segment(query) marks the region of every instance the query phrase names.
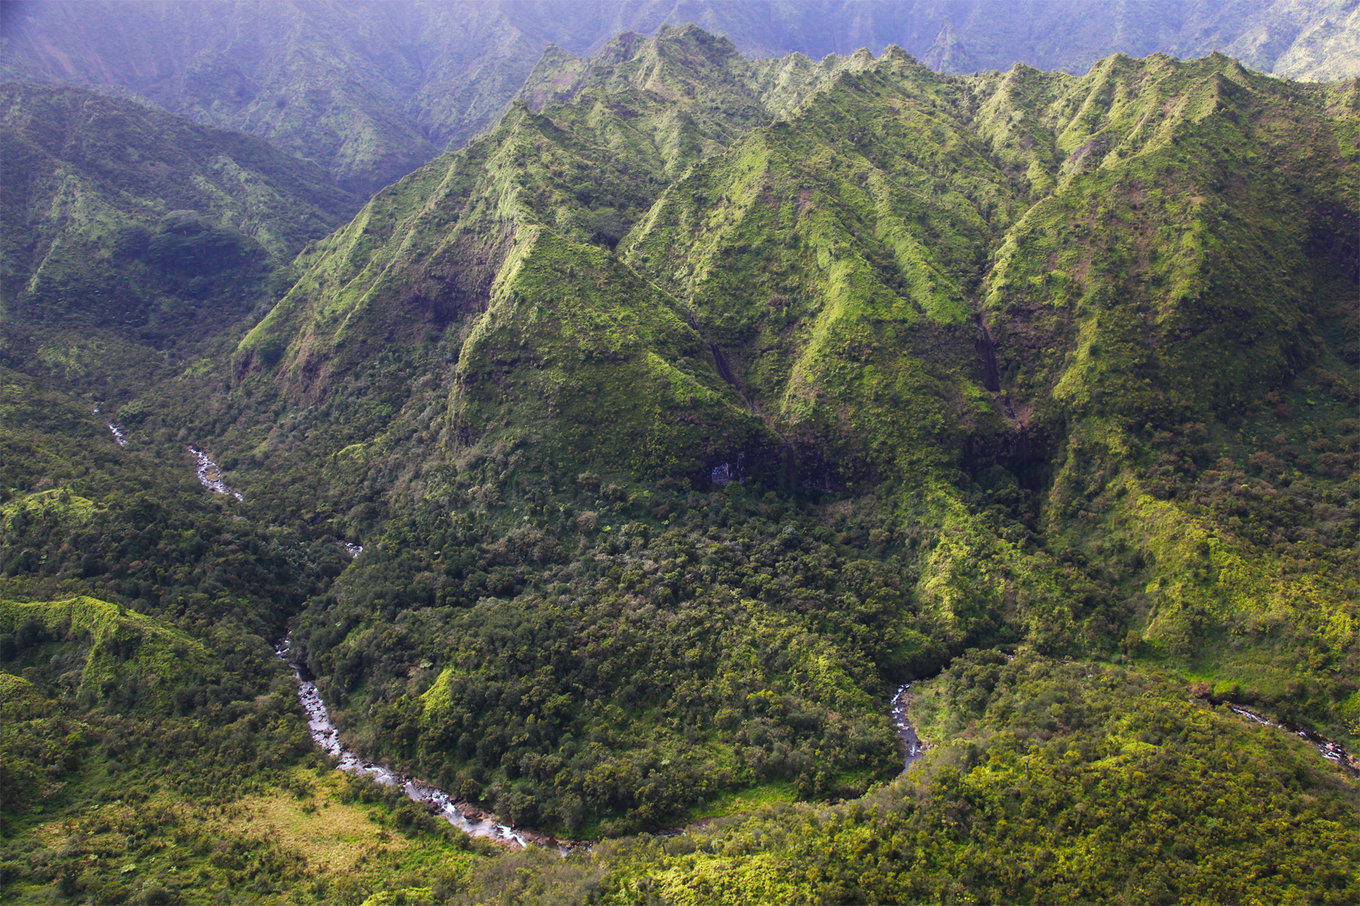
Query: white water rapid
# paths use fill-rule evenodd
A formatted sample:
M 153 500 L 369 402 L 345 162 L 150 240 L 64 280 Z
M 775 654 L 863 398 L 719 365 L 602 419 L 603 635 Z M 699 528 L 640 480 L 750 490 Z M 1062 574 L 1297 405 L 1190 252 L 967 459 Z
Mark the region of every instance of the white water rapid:
M 497 821 L 494 816 L 482 816 L 469 806 L 457 804 L 450 794 L 432 785 L 398 772 L 390 767 L 361 759 L 342 744 L 315 683 L 304 678 L 298 665 L 292 658 L 289 638 L 285 637 L 275 647 L 276 655 L 290 665 L 299 683 L 299 699 L 307 716 L 310 735 L 315 742 L 337 761 L 337 769 L 350 773 L 369 777 L 382 785 L 400 787 L 408 798 L 424 804 L 455 827 L 471 836 L 484 838 L 512 847 L 521 848 L 533 843 L 548 846 L 565 855 L 570 848 L 553 839 L 523 832 Z

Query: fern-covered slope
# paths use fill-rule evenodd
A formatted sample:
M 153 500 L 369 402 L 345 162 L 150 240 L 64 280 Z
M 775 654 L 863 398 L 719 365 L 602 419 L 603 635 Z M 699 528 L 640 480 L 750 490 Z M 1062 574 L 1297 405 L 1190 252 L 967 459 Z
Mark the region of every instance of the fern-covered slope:
M 381 550 L 305 617 L 299 641 L 367 740 L 398 739 L 402 756 L 520 818 L 573 829 L 646 825 L 740 787 L 789 781 L 804 795 L 854 787 L 874 757 L 856 739 L 874 723 L 872 697 L 976 644 L 1026 643 L 1048 654 L 1102 653 L 1205 676 L 1341 733 L 1355 721 L 1354 331 L 1344 325 L 1354 290 L 1355 85 L 1297 86 L 1252 74 L 1222 55 L 1191 62 L 1110 57 L 1081 78 L 1026 69 L 961 79 L 932 73 L 903 53 L 753 65 L 695 29 L 618 42 L 593 60 L 547 59 L 515 109 L 487 137 L 400 182 L 304 259 L 304 277 L 237 349 L 238 395 L 294 412 L 302 429 L 287 439 L 239 420 L 228 436 L 265 463 L 325 463 L 307 494 L 326 499 L 336 528 L 381 539 Z M 713 633 L 693 635 L 690 665 L 645 630 L 602 686 L 581 654 L 642 605 L 712 620 Z M 762 646 L 768 633 L 746 600 L 834 647 L 721 679 L 699 670 L 727 644 Z M 506 731 L 478 704 L 488 683 L 534 716 L 534 731 Z M 798 688 L 758 741 L 739 729 L 761 719 L 761 689 Z M 822 741 L 823 771 L 803 765 L 797 727 L 805 719 Z M 675 688 L 623 678 L 646 663 L 675 663 Z M 681 712 L 696 720 L 684 759 L 663 727 Z M 868 584 L 824 571 L 857 550 Z M 736 545 L 736 558 L 682 568 L 712 544 Z M 824 657 L 856 663 L 846 680 L 817 674 Z M 716 701 L 688 693 L 692 683 L 719 683 Z M 655 741 L 605 758 L 620 737 Z M 542 703 L 516 684 L 540 676 Z

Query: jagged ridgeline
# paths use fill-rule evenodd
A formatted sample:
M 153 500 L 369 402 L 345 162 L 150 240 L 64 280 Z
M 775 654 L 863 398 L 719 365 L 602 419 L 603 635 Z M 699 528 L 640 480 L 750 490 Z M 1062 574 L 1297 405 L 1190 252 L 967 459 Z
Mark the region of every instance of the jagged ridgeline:
M 80 89 L 49 88 L 12 83 L 0 88 L 0 146 L 6 163 L 0 205 L 4 225 L 0 267 L 6 328 L 3 348 L 8 363 L 27 370 L 40 361 L 54 373 L 76 381 L 106 379 L 124 365 L 132 372 L 129 384 L 144 381 L 146 348 L 165 350 L 212 335 L 236 322 L 269 293 L 268 274 L 295 256 L 306 242 L 337 227 L 359 204 L 314 165 L 290 158 L 256 138 L 204 127 L 154 109 Z
M 303 616 L 297 642 L 360 744 L 383 749 L 515 820 L 587 832 L 658 824 L 746 788 L 756 798 L 849 794 L 893 770 L 885 691 L 975 645 L 1023 643 L 1049 655 L 1083 653 L 1190 671 L 1345 734 L 1359 730 L 1355 508 L 1357 84 L 1296 85 L 1249 73 L 1231 59 L 1108 58 L 1082 78 L 1023 68 L 962 78 L 930 72 L 903 53 L 750 62 L 724 40 L 689 27 L 618 39 L 592 60 L 549 54 L 496 129 L 377 195 L 355 220 L 299 258 L 299 281 L 242 341 L 233 360 L 239 399 L 267 402 L 291 429 L 237 423 L 243 483 L 279 487 L 314 519 L 377 542 Z
M 283 152 L 318 163 L 347 188 L 367 194 L 389 184 L 447 149 L 459 147 L 495 123 L 546 47 L 556 44 L 578 53 L 592 53 L 620 31 L 652 32 L 665 22 L 695 22 L 730 39 L 747 54 L 772 57 L 798 50 L 813 57 L 897 43 L 936 70 L 968 73 L 1023 61 L 1044 69 L 1082 72 L 1116 50 L 1138 55 L 1160 50 L 1188 59 L 1219 48 L 1255 70 L 1301 80 L 1337 79 L 1360 74 L 1360 10 L 1352 0 L 1145 0 L 1133 4 L 1094 4 L 1086 0 L 1030 0 L 1002 5 L 992 0 L 906 0 L 867 4 L 859 0 L 561 0 L 526 4 L 524 0 L 424 0 L 247 4 L 226 0 L 167 3 L 151 0 L 19 0 L 8 5 L 0 79 L 113 87 L 195 120 L 264 137 Z

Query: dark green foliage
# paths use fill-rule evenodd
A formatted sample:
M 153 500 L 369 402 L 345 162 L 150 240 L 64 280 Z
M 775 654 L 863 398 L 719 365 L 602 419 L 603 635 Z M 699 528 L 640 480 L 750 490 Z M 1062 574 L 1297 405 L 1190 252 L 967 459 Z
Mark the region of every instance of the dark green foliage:
M 308 241 L 335 227 L 357 204 L 315 167 L 285 156 L 257 139 L 203 127 L 153 109 L 75 89 L 53 89 L 11 84 L 0 91 L 0 150 L 6 162 L 6 177 L 0 190 L 0 272 L 7 329 L 0 350 L 7 364 L 32 374 L 40 366 L 53 375 L 116 392 L 120 378 L 140 383 L 147 379 L 145 359 L 152 350 L 183 352 L 234 324 L 274 288 L 269 277 Z
M 851 804 L 832 808 L 780 807 L 673 839 L 634 842 L 603 851 L 592 865 L 556 873 L 558 901 L 635 903 L 788 902 L 906 903 L 966 900 L 1040 902 L 1057 900 L 1160 903 L 1194 900 L 1348 902 L 1357 894 L 1353 839 L 1358 831 L 1354 782 L 1326 767 L 1311 748 L 1282 732 L 1249 724 L 1228 712 L 1184 699 L 1184 689 L 1166 680 L 1091 664 L 986 654 L 963 660 L 922 692 L 919 711 L 932 714 L 932 730 L 961 739 L 935 752 L 903 779 Z M 483 902 L 502 896 L 508 880 L 489 869 L 479 876 L 466 901 Z
M 332 539 L 308 539 L 289 528 L 268 529 L 236 517 L 224 500 L 203 488 L 195 479 L 193 459 L 173 437 L 126 419 L 123 426 L 131 433 L 127 447 L 118 446 L 102 418 L 71 396 L 7 370 L 0 396 L 0 457 L 4 463 L 0 531 L 5 556 L 0 563 L 0 590 L 35 599 L 87 592 L 144 613 L 178 620 L 193 632 L 224 624 L 271 641 L 281 635 L 289 615 L 341 569 L 342 554 Z
M 4 487 L 10 596 L 49 601 L 91 591 L 245 661 L 288 622 L 349 744 L 531 825 L 591 836 L 664 826 L 750 804 L 858 797 L 900 765 L 885 712 L 892 689 L 977 648 L 920 699 L 920 718 L 946 747 L 912 778 L 844 806 L 787 806 L 694 843 L 630 843 L 525 880 L 510 862 L 484 878 L 485 897 L 829 901 L 1208 898 L 1220 881 L 1234 898 L 1343 900 L 1353 893 L 1329 852 L 1357 822 L 1346 785 L 1306 749 L 1266 760 L 1262 733 L 1182 696 L 1189 681 L 1353 742 L 1357 726 L 1355 240 L 1355 85 L 1299 87 L 1253 75 L 1229 59 L 1108 58 L 1082 78 L 1028 71 L 941 77 L 902 54 L 750 64 L 723 41 L 689 27 L 611 43 L 596 59 L 545 67 L 494 130 L 378 194 L 348 226 L 305 250 L 290 272 L 297 279 L 229 354 L 208 344 L 201 359 L 118 399 L 130 446 L 117 449 L 71 387 L 18 378 L 4 389 L 15 419 Z M 180 274 L 185 253 L 228 264 L 244 252 L 213 220 L 167 211 L 113 245 Z M 95 638 L 75 633 L 29 664 L 43 699 L 73 688 L 80 707 L 149 721 L 114 697 L 85 696 L 73 669 Z M 244 501 L 206 496 L 181 450 L 209 442 Z M 153 712 L 173 723 L 202 705 L 188 680 Z M 44 735 L 34 757 L 68 758 L 63 725 Z M 340 560 L 341 540 L 365 545 L 353 563 Z M 116 650 L 137 677 L 139 649 Z
M 551 493 L 539 483 L 520 485 L 519 494 L 535 501 L 529 512 L 476 502 L 497 467 L 489 461 L 437 496 L 447 502 L 392 521 L 378 551 L 366 552 L 303 620 L 295 637 L 341 718 L 351 718 L 360 704 L 370 717 L 350 723 L 362 748 L 399 755 L 415 769 L 519 822 L 579 833 L 657 826 L 742 785 L 787 783 L 800 797 L 857 792 L 898 760 L 881 712 L 886 691 L 872 669 L 929 669 L 930 654 L 914 648 L 913 616 L 904 609 L 900 559 L 866 559 L 771 493 L 762 499 L 737 486 L 710 494 L 622 491 L 583 474 L 580 487 Z M 444 506 L 472 511 L 448 523 Z

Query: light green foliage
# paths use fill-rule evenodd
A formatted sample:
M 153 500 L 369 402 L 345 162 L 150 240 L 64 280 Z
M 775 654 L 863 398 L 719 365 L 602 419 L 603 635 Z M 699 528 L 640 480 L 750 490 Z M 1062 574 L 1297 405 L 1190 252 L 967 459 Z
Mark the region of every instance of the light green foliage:
M 595 855 L 590 903 L 929 902 L 972 897 L 988 901 L 1171 901 L 1204 897 L 1342 903 L 1355 896 L 1354 852 L 1347 842 L 1360 828 L 1353 802 L 1354 782 L 1327 769 L 1310 747 L 1280 731 L 1249 724 L 1225 710 L 1184 699 L 1184 690 L 1163 679 L 1085 663 L 1060 664 L 1023 654 L 1009 662 L 994 654 L 965 659 L 918 693 L 918 708 L 934 738 L 943 741 L 910 775 L 855 802 L 833 807 L 777 807 L 668 840 L 630 841 Z M 487 870 L 476 875 L 466 901 L 496 897 L 507 882 Z M 563 902 L 587 902 L 578 887 L 590 879 L 582 865 L 556 888 Z M 1301 799 L 1292 791 L 1299 782 L 1309 783 L 1316 795 Z
M 74 693 L 84 700 L 106 699 L 114 695 L 133 706 L 169 710 L 172 690 L 203 669 L 208 659 L 201 645 L 147 617 L 87 596 L 61 601 L 41 603 L 0 602 L 0 632 L 10 637 L 19 663 L 44 658 L 50 643 L 73 647 L 76 657 L 69 664 L 71 672 L 58 681 L 72 684 Z
M 1185 697 L 1184 677 L 1352 743 L 1356 725 L 1356 408 L 1354 88 L 1276 83 L 1226 59 L 1107 58 L 1081 78 L 1033 71 L 941 77 L 899 53 L 753 64 L 694 28 L 620 39 L 589 61 L 552 57 L 493 131 L 378 194 L 348 226 L 303 252 L 294 285 L 229 354 L 210 354 L 117 409 L 139 446 L 96 453 L 100 425 L 69 397 L 21 378 L 2 400 L 20 418 L 6 443 L 34 453 L 4 483 L 11 595 L 50 600 L 90 590 L 183 629 L 213 652 L 243 636 L 234 664 L 288 625 L 350 745 L 531 826 L 596 838 L 757 806 L 699 840 L 625 841 L 589 857 L 499 859 L 463 893 L 470 900 L 887 901 L 1205 898 L 1339 900 L 1354 893 L 1332 850 L 1356 824 L 1346 784 L 1305 749 L 1268 759 L 1262 734 Z M 885 708 L 892 689 L 961 661 L 919 700 L 922 725 L 947 745 L 904 781 L 870 792 L 900 766 Z M 248 500 L 208 502 L 166 446 L 209 439 Z M 272 729 L 260 761 L 276 771 L 298 740 L 276 697 L 245 707 L 241 683 L 212 706 Z M 75 380 L 93 358 L 54 341 L 45 355 Z M 419 879 L 394 878 L 383 897 L 447 898 Z M 222 740 L 192 714 L 200 692 L 190 687 L 175 703 L 208 746 Z M 340 561 L 340 540 L 364 543 L 353 562 Z M 38 431 L 46 401 L 56 429 Z
M 744 448 L 770 442 L 732 390 L 717 379 L 701 336 L 682 321 L 663 296 L 598 248 L 568 242 L 546 229 L 521 239 L 484 314 L 470 333 L 459 354 L 457 389 L 450 403 L 450 430 L 460 438 L 511 437 L 534 444 L 539 455 L 558 456 L 566 466 L 588 448 L 591 456 L 579 465 L 604 462 L 640 475 L 701 474 L 714 459 L 733 458 Z
M 68 519 L 77 522 L 87 522 L 94 516 L 96 507 L 92 500 L 61 490 L 48 490 L 27 495 L 10 501 L 0 508 L 0 516 L 11 522 L 22 514 L 25 519 L 42 518 L 50 514 L 61 520 Z

